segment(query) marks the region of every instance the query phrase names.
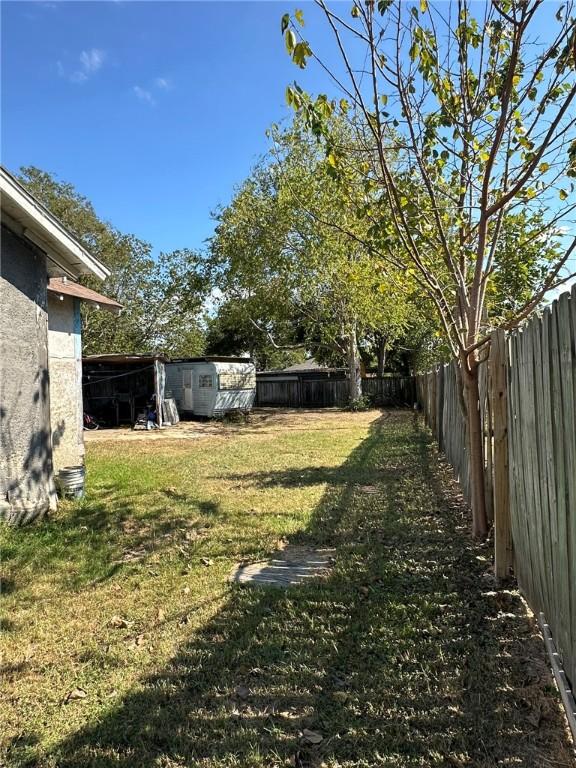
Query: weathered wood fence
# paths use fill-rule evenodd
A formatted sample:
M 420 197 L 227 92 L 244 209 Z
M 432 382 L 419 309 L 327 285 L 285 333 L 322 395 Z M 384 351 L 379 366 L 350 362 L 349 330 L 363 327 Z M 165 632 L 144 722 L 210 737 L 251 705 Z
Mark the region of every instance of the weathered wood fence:
M 502 331 L 492 334 L 488 359 L 481 364 L 480 403 L 484 433 L 485 486 L 490 516 L 494 522 L 495 572 L 499 578 L 507 576 L 512 568 L 522 591 L 535 613 L 545 615 L 572 686 L 576 686 L 576 286 L 545 309 L 541 317 L 534 317 L 521 328 L 506 338 Z M 461 389 L 457 367 L 454 363 L 417 377 L 418 396 L 428 424 L 461 483 L 464 494 L 469 497 L 466 424 L 459 401 Z
M 266 407 L 291 407 L 300 408 L 343 407 L 349 402 L 349 385 L 347 379 L 313 379 L 294 377 L 274 377 L 257 374 L 256 405 Z M 416 398 L 414 377 L 372 377 L 362 379 L 362 387 L 363 393 L 371 396 L 375 405 L 384 406 L 412 406 Z
M 342 407 L 346 405 L 349 399 L 349 387 L 346 379 L 301 379 L 297 377 L 262 380 L 257 377 L 256 394 L 256 405 L 267 407 L 307 408 Z
M 362 379 L 362 390 L 363 394 L 370 396 L 376 405 L 385 406 L 412 406 L 416 400 L 415 381 L 413 377 L 388 376 L 390 377 L 367 377 Z

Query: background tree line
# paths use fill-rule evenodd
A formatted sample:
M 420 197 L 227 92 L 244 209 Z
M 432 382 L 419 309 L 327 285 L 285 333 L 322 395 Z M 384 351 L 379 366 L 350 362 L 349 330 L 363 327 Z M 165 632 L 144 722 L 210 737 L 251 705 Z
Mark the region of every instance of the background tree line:
M 351 398 L 360 395 L 360 364 L 381 374 L 389 370 L 407 372 L 421 359 L 437 359 L 446 352 L 429 305 L 423 305 L 408 284 L 400 289 L 384 277 L 383 265 L 374 261 L 369 251 L 362 247 L 350 248 L 350 239 L 323 221 L 350 218 L 346 202 L 318 147 L 297 120 L 289 129 L 282 131 L 275 125 L 270 132 L 272 148 L 235 192 L 230 204 L 217 212 L 214 238 L 203 251 L 186 248 L 152 257 L 152 245 L 132 234 L 125 234 L 97 215 L 90 201 L 69 184 L 36 167 L 21 168 L 19 178 L 29 191 L 52 211 L 88 250 L 110 267 L 111 274 L 103 283 L 91 277 L 82 278 L 82 283 L 122 303 L 125 308 L 118 317 L 82 304 L 84 354 L 160 352 L 173 357 L 213 354 L 231 355 L 250 354 L 260 370 L 284 367 L 312 356 L 321 364 L 351 368 Z

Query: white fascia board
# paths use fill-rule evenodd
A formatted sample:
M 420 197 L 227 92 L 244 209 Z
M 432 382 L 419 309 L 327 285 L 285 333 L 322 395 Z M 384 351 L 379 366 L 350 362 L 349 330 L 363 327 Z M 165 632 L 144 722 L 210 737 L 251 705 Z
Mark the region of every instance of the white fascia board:
M 78 274 L 91 274 L 103 280 L 110 275 L 110 271 L 104 264 L 94 257 L 73 237 L 55 217 L 19 184 L 4 168 L 0 168 L 0 187 L 2 195 L 1 204 L 8 214 L 9 218 L 17 221 L 22 227 L 22 234 L 44 250 L 65 262 L 72 272 Z

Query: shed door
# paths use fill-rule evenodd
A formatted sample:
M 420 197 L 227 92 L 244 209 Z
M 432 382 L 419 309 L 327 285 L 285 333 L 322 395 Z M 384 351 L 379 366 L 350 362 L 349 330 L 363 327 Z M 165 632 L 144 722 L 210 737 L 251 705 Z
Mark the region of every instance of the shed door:
M 183 371 L 183 384 L 184 406 L 184 410 L 193 410 L 193 404 L 192 381 L 192 371 L 189 369 Z

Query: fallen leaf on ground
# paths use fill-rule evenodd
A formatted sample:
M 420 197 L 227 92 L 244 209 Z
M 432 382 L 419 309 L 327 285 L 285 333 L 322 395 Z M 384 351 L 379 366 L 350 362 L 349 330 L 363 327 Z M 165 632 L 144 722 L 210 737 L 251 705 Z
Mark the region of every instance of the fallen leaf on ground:
M 201 560 L 202 563 L 206 566 L 212 566 L 214 562 L 212 559 L 206 557 L 202 557 Z
M 164 610 L 160 608 L 157 613 L 157 620 L 160 622 L 164 621 L 165 617 L 165 612 Z
M 190 589 L 187 585 L 185 588 L 184 586 L 183 593 L 186 595 L 190 593 Z
M 74 688 L 65 695 L 64 700 L 65 704 L 71 701 L 75 700 L 79 700 L 83 699 L 87 697 L 87 693 L 84 689 L 78 688 Z
M 308 742 L 312 744 L 319 744 L 323 740 L 323 736 L 318 732 L 308 729 L 304 729 L 302 733 L 303 739 Z
M 145 636 L 143 634 L 139 634 L 141 635 L 136 636 L 130 644 L 129 647 L 133 649 L 140 648 L 142 648 L 146 640 Z
M 133 623 L 121 617 L 121 616 L 116 615 L 111 618 L 109 622 L 109 626 L 116 628 L 127 628 Z

